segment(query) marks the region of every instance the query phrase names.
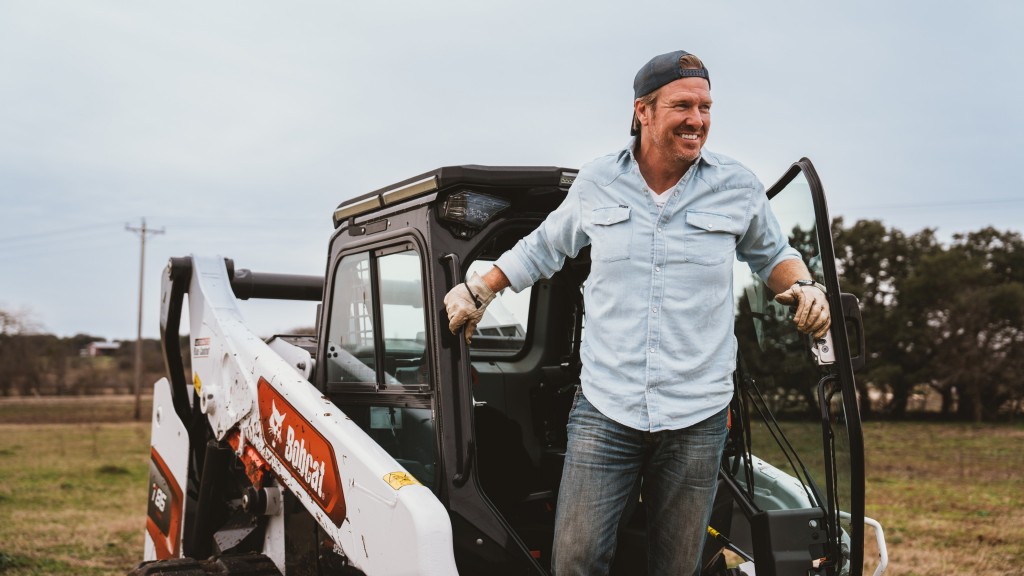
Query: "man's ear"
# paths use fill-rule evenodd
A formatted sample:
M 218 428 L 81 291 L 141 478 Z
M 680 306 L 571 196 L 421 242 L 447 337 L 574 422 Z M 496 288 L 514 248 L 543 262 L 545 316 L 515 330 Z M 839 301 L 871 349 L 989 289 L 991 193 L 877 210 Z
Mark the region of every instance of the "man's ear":
M 634 102 L 634 112 L 638 123 L 643 126 L 647 125 L 649 121 L 650 107 L 645 102 L 640 99 L 636 99 Z

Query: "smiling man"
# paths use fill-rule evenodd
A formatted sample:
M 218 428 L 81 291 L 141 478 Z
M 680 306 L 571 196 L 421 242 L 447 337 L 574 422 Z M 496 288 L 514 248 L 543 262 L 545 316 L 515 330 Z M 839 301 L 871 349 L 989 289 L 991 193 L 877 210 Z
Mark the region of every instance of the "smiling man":
M 468 340 L 495 292 L 510 286 L 515 292 L 555 273 L 584 247 L 591 246 L 591 271 L 584 288 L 587 325 L 581 350 L 581 384 L 569 416 L 567 448 L 557 507 L 552 569 L 557 576 L 607 574 L 614 557 L 620 520 L 636 499 L 638 486 L 647 510 L 650 575 L 693 575 L 698 567 L 725 441 L 736 351 L 734 334 L 733 261 L 739 257 L 787 304 L 797 304 L 794 321 L 799 331 L 824 336 L 830 322 L 827 300 L 778 226 L 759 180 L 742 164 L 704 148 L 710 128 L 711 97 L 709 72 L 698 57 L 679 51 L 654 57 L 636 74 L 632 136 L 625 148 L 584 165 L 562 204 L 535 230 L 498 259 L 491 270 L 453 288 L 444 299 L 453 334 L 463 325 Z

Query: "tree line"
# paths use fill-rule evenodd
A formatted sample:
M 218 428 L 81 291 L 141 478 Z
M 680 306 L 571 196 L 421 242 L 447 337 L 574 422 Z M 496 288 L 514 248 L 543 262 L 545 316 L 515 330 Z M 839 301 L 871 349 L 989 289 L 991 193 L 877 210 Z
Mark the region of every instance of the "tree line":
M 939 399 L 937 411 L 943 417 L 975 422 L 1011 419 L 1021 413 L 1024 396 L 1024 241 L 1020 233 L 986 228 L 970 233 L 954 235 L 950 243 L 940 243 L 933 228 L 909 235 L 876 221 L 859 221 L 848 227 L 839 218 L 833 222 L 833 238 L 843 291 L 855 294 L 860 300 L 868 356 L 865 368 L 857 376 L 862 416 L 905 417 L 912 408 L 912 399 L 932 395 Z
M 38 332 L 29 313 L 0 310 L 0 396 L 63 395 L 84 395 L 134 392 L 134 380 L 135 341 L 118 342 L 99 356 L 85 355 L 91 343 L 106 341 L 101 337 L 85 334 L 63 337 Z M 143 375 L 142 390 L 147 392 L 164 371 L 163 360 L 159 341 L 143 339 Z
M 847 227 L 841 218 L 834 220 L 832 230 L 842 289 L 859 297 L 867 348 L 867 364 L 857 377 L 862 416 L 900 418 L 926 409 L 925 399 L 936 399 L 932 412 L 943 418 L 976 421 L 1011 419 L 1024 409 L 1024 241 L 1020 233 L 989 228 L 954 236 L 951 242 L 942 243 L 931 228 L 910 235 L 875 220 L 861 220 Z M 134 342 L 126 341 L 108 358 L 83 357 L 80 351 L 101 338 L 82 334 L 67 338 L 38 333 L 27 314 L 0 310 L 0 395 L 63 394 L 92 394 L 133 390 Z M 158 341 L 144 341 L 144 390 L 162 375 L 164 367 Z

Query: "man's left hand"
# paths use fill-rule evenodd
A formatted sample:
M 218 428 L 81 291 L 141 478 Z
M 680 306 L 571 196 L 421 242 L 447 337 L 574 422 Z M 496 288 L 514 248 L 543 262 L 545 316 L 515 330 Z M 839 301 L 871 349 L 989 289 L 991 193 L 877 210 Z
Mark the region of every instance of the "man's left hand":
M 823 338 L 828 331 L 831 322 L 829 306 L 824 292 L 815 285 L 803 285 L 795 284 L 786 291 L 776 295 L 775 301 L 785 305 L 798 305 L 794 317 L 794 323 L 800 332 L 813 334 L 815 338 Z

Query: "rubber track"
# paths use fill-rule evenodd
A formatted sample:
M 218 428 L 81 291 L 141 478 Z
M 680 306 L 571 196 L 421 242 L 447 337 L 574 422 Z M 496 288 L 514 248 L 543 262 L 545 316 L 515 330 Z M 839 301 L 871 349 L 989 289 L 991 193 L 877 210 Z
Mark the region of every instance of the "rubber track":
M 144 562 L 132 571 L 128 572 L 126 576 L 157 576 L 161 575 L 180 576 L 209 576 L 214 575 L 237 576 L 282 576 L 272 560 L 261 554 L 246 554 L 244 555 L 226 556 L 202 561 L 186 558 Z

